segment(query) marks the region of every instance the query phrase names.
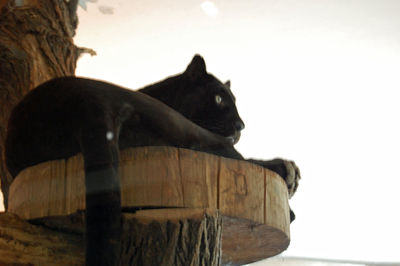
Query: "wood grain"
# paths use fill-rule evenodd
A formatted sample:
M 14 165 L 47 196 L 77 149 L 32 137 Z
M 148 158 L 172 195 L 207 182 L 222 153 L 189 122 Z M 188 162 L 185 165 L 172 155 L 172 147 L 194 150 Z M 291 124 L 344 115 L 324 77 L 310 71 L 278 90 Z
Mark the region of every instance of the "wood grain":
M 230 216 L 245 218 L 260 223 L 264 223 L 264 169 L 260 166 L 237 160 L 228 159 L 224 159 L 224 163 L 221 164 L 220 169 L 219 205 L 219 208 L 223 214 Z
M 278 254 L 287 248 L 290 240 L 288 194 L 285 182 L 275 173 L 257 165 L 242 161 L 225 158 L 204 153 L 170 147 L 141 147 L 121 151 L 120 169 L 122 189 L 122 206 L 129 208 L 152 208 L 156 209 L 152 214 L 152 219 L 159 220 L 172 219 L 168 213 L 176 215 L 183 210 L 207 209 L 212 212 L 219 211 L 223 218 L 223 260 L 232 263 L 246 263 Z M 68 159 L 43 163 L 26 169 L 19 174 L 10 187 L 9 210 L 25 219 L 33 219 L 54 216 L 67 216 L 85 208 L 83 159 L 81 154 Z M 170 208 L 166 213 L 162 208 Z

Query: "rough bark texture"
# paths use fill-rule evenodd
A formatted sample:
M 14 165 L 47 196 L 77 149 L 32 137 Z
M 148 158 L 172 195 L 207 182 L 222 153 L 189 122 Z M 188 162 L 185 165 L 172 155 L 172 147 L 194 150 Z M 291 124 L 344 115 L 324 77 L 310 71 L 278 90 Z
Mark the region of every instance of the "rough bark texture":
M 131 232 L 123 236 L 122 247 L 123 253 L 121 257 L 121 265 L 152 265 L 157 266 L 180 265 L 184 266 L 189 265 L 221 265 L 221 243 L 222 221 L 221 217 L 217 212 L 210 214 L 203 212 L 195 217 L 182 218 L 169 220 L 163 220 L 163 210 L 151 210 L 152 213 L 160 212 L 159 217 L 145 222 L 141 218 L 143 217 L 134 218 L 134 215 L 125 215 L 124 228 L 123 232 Z M 166 212 L 171 210 L 164 210 Z
M 7 208 L 8 189 L 12 179 L 6 169 L 4 162 L 4 144 L 8 119 L 12 109 L 19 100 L 30 90 L 36 86 L 52 78 L 61 76 L 74 75 L 77 60 L 81 50 L 74 45 L 72 37 L 74 36 L 77 25 L 76 9 L 77 5 L 77 0 L 66 1 L 62 0 L 32 0 L 18 1 L 24 4 L 16 7 L 15 1 L 4 1 L 0 1 L 0 157 L 0 166 L 1 188 L 3 193 L 5 206 Z
M 204 210 L 177 210 L 150 210 L 140 211 L 135 214 L 125 214 L 123 221 L 124 232 L 122 242 L 121 265 L 127 266 L 132 265 L 162 265 L 166 266 L 173 265 L 181 266 L 192 265 L 221 265 L 221 243 L 222 219 L 218 212 L 210 213 Z M 70 216 L 70 221 L 74 226 L 74 230 L 81 233 L 68 234 L 59 231 L 55 231 L 42 226 L 29 224 L 13 214 L 3 212 L 0 216 L 0 265 L 84 265 L 82 223 L 83 214 L 79 213 Z
M 62 233 L 31 224 L 10 213 L 0 213 L 0 265 L 72 265 L 84 265 L 84 252 L 83 237 L 80 235 Z

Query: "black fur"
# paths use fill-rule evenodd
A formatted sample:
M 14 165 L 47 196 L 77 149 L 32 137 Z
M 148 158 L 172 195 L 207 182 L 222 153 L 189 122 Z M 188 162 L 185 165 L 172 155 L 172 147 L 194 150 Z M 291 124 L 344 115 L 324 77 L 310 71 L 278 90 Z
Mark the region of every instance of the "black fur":
M 207 73 L 205 63 L 202 57 L 195 56 L 183 75 L 174 76 L 163 81 L 139 90 L 139 91 L 159 100 L 166 104 L 198 125 L 214 133 L 227 137 L 231 137 L 236 144 L 240 137 L 240 131 L 244 128 L 244 124 L 237 111 L 235 104 L 235 98 L 230 89 L 230 82 L 223 84 L 212 75 Z M 215 100 L 216 94 L 221 97 L 222 102 L 218 105 Z
M 223 84 L 213 76 L 207 73 L 204 61 L 200 56 L 195 56 L 185 72 L 137 91 L 128 90 L 115 85 L 99 81 L 72 77 L 57 78 L 43 84 L 30 92 L 14 109 L 9 122 L 6 143 L 6 164 L 13 177 L 27 167 L 46 161 L 70 157 L 82 151 L 84 157 L 86 190 L 86 265 L 117 265 L 120 252 L 121 218 L 120 189 L 118 166 L 119 158 L 119 150 L 130 147 L 166 145 L 194 149 L 237 159 L 244 159 L 232 146 L 238 141 L 244 125 L 237 112 L 234 97 L 229 88 L 229 83 Z M 268 168 L 268 163 L 257 162 Z
M 128 90 L 112 84 L 94 80 L 71 77 L 53 79 L 39 86 L 26 95 L 24 99 L 15 107 L 9 121 L 6 145 L 6 163 L 11 174 L 15 177 L 22 169 L 45 161 L 69 157 L 83 150 L 84 138 L 96 142 L 94 135 L 99 135 L 103 142 L 108 132 L 113 132 L 114 139 L 106 143 L 116 145 L 121 149 L 138 146 L 170 145 L 220 153 L 217 143 L 222 140 L 224 148 L 231 142 L 237 142 L 244 125 L 238 114 L 229 88 L 211 75 L 205 72 L 203 58 L 196 56 L 185 72 L 139 90 L 139 92 Z M 215 104 L 214 98 L 215 94 L 222 95 L 225 105 L 221 108 Z M 199 139 L 200 134 L 213 136 L 212 144 Z M 242 158 L 233 148 L 225 155 L 229 157 Z M 197 124 L 211 132 L 206 131 L 182 118 L 176 111 Z M 155 99 L 160 100 L 174 109 L 172 110 Z M 196 77 L 190 72 L 198 72 Z M 180 135 L 188 135 L 184 139 Z M 93 145 L 97 148 L 102 145 Z M 204 72 L 199 73 L 204 68 Z

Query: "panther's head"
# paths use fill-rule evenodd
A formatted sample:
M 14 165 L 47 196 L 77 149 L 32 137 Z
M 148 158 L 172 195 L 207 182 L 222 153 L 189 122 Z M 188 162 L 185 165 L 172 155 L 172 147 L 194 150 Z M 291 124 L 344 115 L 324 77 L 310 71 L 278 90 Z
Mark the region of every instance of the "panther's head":
M 181 101 L 181 105 L 177 106 L 177 110 L 185 116 L 200 126 L 220 135 L 227 137 L 234 144 L 239 141 L 241 131 L 245 126 L 237 111 L 236 100 L 230 88 L 230 81 L 223 83 L 206 71 L 206 67 L 204 59 L 196 54 L 182 76 L 185 91 L 180 93 Z
M 227 138 L 234 144 L 239 140 L 241 131 L 245 126 L 239 115 L 235 103 L 235 98 L 230 89 L 230 82 L 223 83 L 206 71 L 206 67 L 204 59 L 199 55 L 195 55 L 188 67 L 182 74 L 176 75 L 141 89 L 140 91 L 149 95 L 163 102 L 182 114 L 187 118 L 202 127 L 212 132 L 223 136 Z

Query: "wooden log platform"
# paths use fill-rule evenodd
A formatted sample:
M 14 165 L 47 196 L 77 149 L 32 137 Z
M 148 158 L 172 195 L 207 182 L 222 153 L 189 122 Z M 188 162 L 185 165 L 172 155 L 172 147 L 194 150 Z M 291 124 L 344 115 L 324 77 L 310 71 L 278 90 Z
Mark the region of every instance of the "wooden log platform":
M 153 221 L 175 222 L 185 220 L 196 219 L 210 226 L 215 223 L 204 218 L 210 215 L 222 219 L 222 259 L 224 263 L 238 264 L 249 263 L 276 255 L 288 247 L 290 239 L 288 194 L 285 182 L 276 173 L 247 162 L 225 158 L 195 151 L 168 147 L 142 147 L 120 151 L 120 166 L 123 208 L 143 208 L 143 210 L 123 216 L 132 218 L 140 224 L 149 224 Z M 40 219 L 48 217 L 65 217 L 73 215 L 85 208 L 83 158 L 80 154 L 69 159 L 46 162 L 26 169 L 19 174 L 10 187 L 9 206 L 8 211 L 26 220 Z M 221 231 L 215 226 L 215 235 Z

